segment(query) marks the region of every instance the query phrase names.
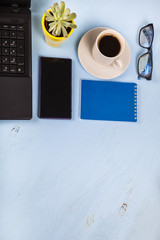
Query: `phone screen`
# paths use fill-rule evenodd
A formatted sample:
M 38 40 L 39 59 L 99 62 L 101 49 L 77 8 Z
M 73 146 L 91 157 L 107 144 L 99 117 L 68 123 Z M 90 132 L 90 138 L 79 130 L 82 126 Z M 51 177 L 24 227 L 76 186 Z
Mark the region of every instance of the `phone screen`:
M 71 102 L 72 94 L 72 59 L 52 58 L 41 57 L 40 60 L 40 81 L 39 104 L 39 117 L 42 118 L 54 118 L 71 119 L 71 110 L 72 100 Z

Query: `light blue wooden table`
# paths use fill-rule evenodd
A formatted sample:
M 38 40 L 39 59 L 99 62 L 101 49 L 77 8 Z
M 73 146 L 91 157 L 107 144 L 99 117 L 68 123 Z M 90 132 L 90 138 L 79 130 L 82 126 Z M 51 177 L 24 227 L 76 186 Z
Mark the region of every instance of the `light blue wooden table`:
M 66 0 L 66 5 L 73 11 L 77 13 L 76 23 L 78 27 L 70 38 L 60 48 L 54 49 L 45 44 L 41 28 L 41 18 L 45 9 L 48 9 L 53 2 L 49 0 L 32 0 L 32 29 L 33 63 L 33 119 L 29 121 L 0 121 L 0 240 L 129 240 L 160 240 L 160 234 L 160 0 L 154 0 L 101 0 L 97 1 L 91 0 Z M 126 37 L 131 49 L 131 62 L 126 72 L 113 81 L 128 82 L 134 82 L 138 84 L 138 123 L 94 121 L 84 121 L 79 118 L 80 84 L 80 79 L 97 79 L 85 71 L 80 64 L 77 54 L 78 43 L 85 32 L 100 25 L 116 29 Z M 73 120 L 41 120 L 37 117 L 38 101 L 38 65 L 40 56 L 73 58 Z M 155 34 L 153 49 L 154 68 L 152 81 L 137 80 L 136 65 L 136 58 L 146 51 L 138 46 L 138 33 L 140 28 L 150 22 L 154 22 Z

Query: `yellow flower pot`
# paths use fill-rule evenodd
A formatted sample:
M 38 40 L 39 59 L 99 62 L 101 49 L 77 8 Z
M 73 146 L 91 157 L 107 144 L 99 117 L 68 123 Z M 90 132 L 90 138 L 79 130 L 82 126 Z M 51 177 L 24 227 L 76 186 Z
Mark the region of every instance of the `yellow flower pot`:
M 46 17 L 45 13 L 42 18 L 42 29 L 45 36 L 45 40 L 48 45 L 52 47 L 58 47 L 66 40 L 70 37 L 74 30 L 75 29 L 71 29 L 71 31 L 70 31 L 67 38 L 61 37 L 56 37 L 49 33 L 46 28 L 45 23 L 45 15 Z M 74 23 L 74 20 L 72 20 L 72 23 Z M 47 11 L 50 12 L 50 10 Z

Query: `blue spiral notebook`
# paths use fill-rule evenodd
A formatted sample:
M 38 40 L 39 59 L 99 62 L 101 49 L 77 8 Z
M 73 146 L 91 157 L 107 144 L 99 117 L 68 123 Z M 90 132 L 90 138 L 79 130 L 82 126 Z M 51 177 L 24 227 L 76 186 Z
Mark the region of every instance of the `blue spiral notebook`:
M 114 82 L 108 81 L 98 81 L 86 80 L 82 80 L 81 87 L 81 119 L 99 120 L 120 121 L 137 122 L 137 84 L 133 83 Z

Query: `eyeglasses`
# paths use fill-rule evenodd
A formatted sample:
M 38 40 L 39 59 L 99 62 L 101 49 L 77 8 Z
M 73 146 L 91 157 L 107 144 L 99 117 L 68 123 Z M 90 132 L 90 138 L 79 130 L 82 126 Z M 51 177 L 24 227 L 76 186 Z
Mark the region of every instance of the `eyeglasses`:
M 141 77 L 146 79 L 147 80 L 151 80 L 152 76 L 153 65 L 152 58 L 152 46 L 154 35 L 154 29 L 153 24 L 149 24 L 140 29 L 139 36 L 139 45 L 143 48 L 147 49 L 148 51 L 148 52 L 144 54 L 139 57 L 137 67 L 138 71 L 138 75 Z

